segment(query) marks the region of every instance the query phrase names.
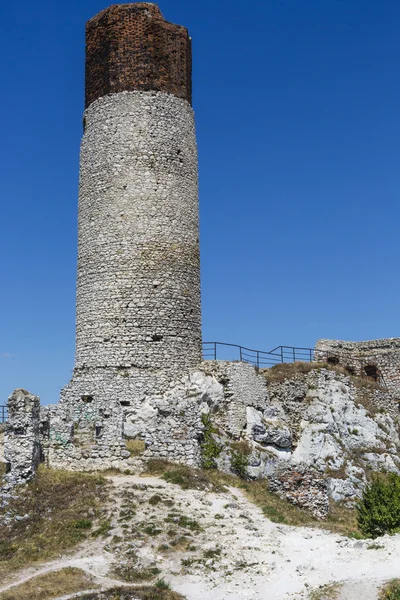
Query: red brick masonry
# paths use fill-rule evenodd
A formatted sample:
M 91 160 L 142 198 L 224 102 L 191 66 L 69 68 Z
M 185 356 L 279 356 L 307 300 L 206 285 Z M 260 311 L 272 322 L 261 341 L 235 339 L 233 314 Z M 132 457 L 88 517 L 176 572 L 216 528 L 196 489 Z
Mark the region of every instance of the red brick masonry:
M 191 102 L 192 97 L 191 74 L 192 67 L 191 54 L 191 41 L 186 28 L 165 21 L 158 7 L 154 4 L 140 3 L 113 5 L 89 20 L 86 26 L 86 108 L 98 98 L 108 94 L 124 91 L 158 91 L 167 92 Z

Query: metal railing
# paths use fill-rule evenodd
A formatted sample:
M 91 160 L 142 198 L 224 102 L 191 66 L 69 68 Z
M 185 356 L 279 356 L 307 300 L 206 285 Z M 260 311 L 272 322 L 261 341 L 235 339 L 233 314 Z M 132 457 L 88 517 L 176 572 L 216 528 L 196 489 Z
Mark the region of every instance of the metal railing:
M 203 342 L 203 358 L 206 360 L 226 360 L 246 362 L 259 368 L 267 368 L 277 364 L 297 362 L 310 362 L 323 360 L 322 355 L 323 353 L 325 360 L 336 358 L 331 352 L 323 352 L 309 348 L 282 346 L 277 347 L 270 351 L 260 351 L 237 345 L 218 342 Z
M 1 405 L 0 408 L 0 423 L 5 423 L 7 419 L 8 415 L 8 407 L 4 405 Z
M 300 362 L 325 362 L 335 365 L 340 365 L 342 357 L 338 354 L 327 351 L 310 348 L 283 346 L 279 346 L 270 351 L 263 351 L 251 349 L 237 345 L 218 342 L 203 342 L 203 360 L 219 360 L 244 362 L 258 368 L 269 368 L 278 364 Z M 357 370 L 354 374 L 368 379 L 372 379 L 364 372 L 365 360 L 359 359 L 355 357 L 351 357 L 351 363 L 358 363 Z M 376 382 L 387 388 L 384 376 L 381 370 L 376 367 L 377 377 Z

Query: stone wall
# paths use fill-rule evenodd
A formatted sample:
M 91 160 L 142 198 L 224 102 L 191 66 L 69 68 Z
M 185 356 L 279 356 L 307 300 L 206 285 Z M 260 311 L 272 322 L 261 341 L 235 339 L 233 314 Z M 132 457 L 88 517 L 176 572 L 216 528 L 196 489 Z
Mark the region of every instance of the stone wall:
M 43 407 L 40 415 L 41 427 L 41 440 L 43 461 L 53 468 L 85 471 L 115 469 L 127 469 L 130 465 L 130 454 L 126 447 L 124 432 L 124 416 L 123 411 L 119 403 L 100 403 L 90 396 L 83 396 L 80 402 L 69 402 L 63 399 L 58 406 Z
M 381 373 L 377 373 L 378 381 L 381 377 L 382 384 L 399 397 L 400 397 L 400 338 L 384 339 L 360 342 L 350 342 L 334 340 L 327 340 L 323 339 L 318 341 L 315 347 L 315 360 L 320 359 L 324 361 L 327 357 L 330 362 L 336 362 L 358 375 L 369 375 L 374 378 L 377 367 Z
M 40 402 L 39 398 L 22 389 L 18 389 L 8 398 L 8 419 L 6 425 L 4 440 L 4 456 L 7 467 L 6 482 L 11 485 L 16 485 L 25 483 L 33 478 L 40 461 L 39 417 L 40 411 Z
M 226 432 L 233 439 L 239 439 L 243 434 L 243 430 L 246 424 L 246 411 L 249 406 L 253 406 L 262 411 L 266 409 L 268 402 L 268 396 L 265 378 L 253 367 L 245 363 L 222 361 L 205 361 L 198 368 L 205 374 L 214 378 L 221 386 L 220 394 L 213 398 L 210 404 L 212 410 L 214 422 Z

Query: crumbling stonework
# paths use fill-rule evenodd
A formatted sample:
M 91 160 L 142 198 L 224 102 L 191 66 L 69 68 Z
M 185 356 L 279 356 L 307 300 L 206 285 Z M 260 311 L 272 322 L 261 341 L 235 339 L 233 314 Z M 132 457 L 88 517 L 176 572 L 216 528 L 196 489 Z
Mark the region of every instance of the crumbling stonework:
M 328 480 L 323 473 L 319 472 L 306 464 L 299 465 L 295 468 L 291 465 L 287 463 L 280 463 L 268 478 L 268 486 L 269 490 L 276 493 L 293 504 L 310 511 L 319 519 L 324 519 L 328 516 L 329 510 Z
M 4 456 L 7 466 L 7 472 L 5 477 L 5 481 L 12 486 L 22 484 L 31 480 L 34 476 L 40 460 L 39 420 L 40 408 L 40 402 L 39 398 L 22 389 L 18 389 L 8 398 L 8 419 L 5 432 L 4 441 Z
M 117 403 L 102 404 L 97 402 L 90 396 L 86 396 L 78 403 L 68 403 L 65 399 L 57 406 L 43 407 L 41 415 L 41 438 L 43 458 L 46 463 L 54 468 L 87 471 L 112 469 L 110 468 L 125 469 L 130 466 L 130 454 L 127 450 L 124 435 L 124 416 L 121 406 Z
M 207 375 L 213 377 L 221 384 L 223 392 L 220 399 L 216 404 L 216 409 L 213 417 L 216 424 L 234 439 L 239 439 L 243 433 L 243 425 L 246 421 L 246 411 L 248 406 L 255 406 L 265 411 L 267 404 L 267 392 L 264 378 L 259 376 L 256 369 L 245 363 L 221 361 L 205 361 L 198 368 Z
M 356 375 L 368 376 L 372 379 L 379 381 L 400 398 L 400 338 L 390 338 L 377 340 L 358 342 L 350 342 L 334 340 L 328 340 L 322 339 L 318 341 L 315 347 L 315 359 L 319 361 L 319 356 L 325 361 L 328 355 L 328 361 L 334 364 L 339 364 L 348 369 Z

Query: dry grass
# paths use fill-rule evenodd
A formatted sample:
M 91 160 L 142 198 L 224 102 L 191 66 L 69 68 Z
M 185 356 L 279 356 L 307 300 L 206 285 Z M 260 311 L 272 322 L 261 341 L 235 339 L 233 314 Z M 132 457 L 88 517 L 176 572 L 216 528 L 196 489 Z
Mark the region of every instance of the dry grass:
M 377 390 L 384 391 L 388 391 L 378 383 L 370 379 L 353 375 L 346 368 L 339 365 L 335 365 L 324 362 L 296 362 L 292 363 L 285 363 L 274 365 L 273 367 L 266 369 L 260 371 L 269 383 L 280 383 L 287 379 L 291 379 L 295 377 L 299 374 L 307 374 L 313 371 L 319 371 L 323 369 L 332 371 L 340 375 L 350 376 L 352 384 L 361 392 L 368 392 Z
M 79 473 L 56 471 L 40 468 L 34 481 L 17 489 L 20 494 L 18 498 L 12 500 L 6 508 L 0 511 L 0 515 L 5 513 L 25 517 L 20 520 L 13 520 L 11 526 L 0 525 L 0 580 L 8 573 L 31 564 L 51 559 L 81 542 L 90 536 L 107 498 L 107 483 L 102 477 Z
M 326 369 L 344 375 L 349 375 L 348 371 L 339 365 L 333 365 L 328 363 L 310 362 L 295 362 L 293 363 L 286 363 L 278 364 L 268 369 L 265 369 L 261 371 L 268 382 L 283 382 L 284 380 L 293 378 L 299 374 L 307 374 L 313 371 L 318 371 L 322 369 Z M 354 379 L 359 379 L 355 377 Z
M 356 539 L 362 539 L 365 537 L 361 532 L 358 526 L 356 513 L 355 509 L 348 509 L 345 505 L 331 501 L 329 513 L 327 521 L 319 524 L 321 528 L 326 529 L 334 533 Z
M 99 587 L 93 583 L 93 579 L 82 570 L 73 568 L 66 568 L 61 570 L 49 573 L 32 579 L 7 591 L 0 593 L 0 600 L 50 600 L 60 596 L 90 589 L 94 589 Z
M 168 589 L 162 589 L 155 587 L 144 586 L 134 587 L 113 588 L 105 592 L 91 593 L 80 596 L 80 600 L 132 600 L 133 597 L 139 600 L 185 600 L 185 597 Z
M 127 440 L 126 441 L 126 448 L 130 453 L 131 457 L 136 457 L 142 455 L 145 450 L 145 442 L 142 440 L 137 439 L 133 440 L 134 439 L 129 439 Z

